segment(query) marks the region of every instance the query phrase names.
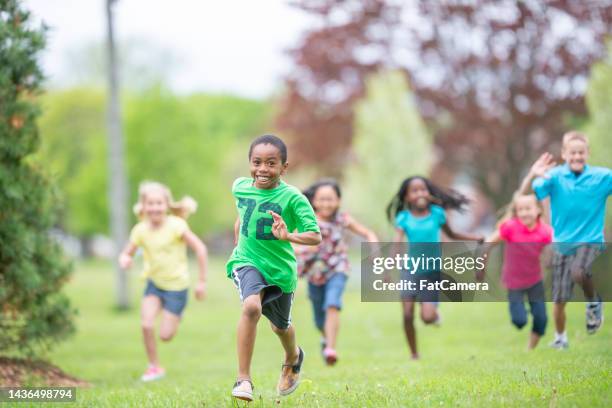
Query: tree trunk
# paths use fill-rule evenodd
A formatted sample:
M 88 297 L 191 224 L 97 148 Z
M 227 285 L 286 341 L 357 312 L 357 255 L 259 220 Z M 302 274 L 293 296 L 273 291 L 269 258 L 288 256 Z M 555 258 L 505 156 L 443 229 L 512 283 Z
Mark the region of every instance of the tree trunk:
M 124 144 L 123 140 L 119 94 L 119 79 L 113 27 L 113 6 L 116 0 L 106 0 L 107 34 L 108 60 L 108 86 L 109 86 L 107 119 L 108 135 L 109 196 L 111 227 L 111 233 L 115 246 L 116 294 L 117 308 L 126 309 L 129 305 L 127 274 L 119 266 L 117 260 L 119 252 L 127 240 L 128 233 L 127 218 L 127 183 L 124 164 Z

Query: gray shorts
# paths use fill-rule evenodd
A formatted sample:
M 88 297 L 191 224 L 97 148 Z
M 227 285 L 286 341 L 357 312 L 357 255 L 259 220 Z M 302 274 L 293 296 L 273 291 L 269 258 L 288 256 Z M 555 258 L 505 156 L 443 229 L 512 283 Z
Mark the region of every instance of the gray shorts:
M 293 302 L 294 293 L 283 293 L 279 286 L 273 285 L 269 285 L 258 269 L 252 266 L 242 266 L 233 271 L 233 281 L 237 288 L 242 302 L 249 296 L 257 294 L 263 291 L 262 304 L 262 314 L 275 326 L 280 329 L 287 329 L 291 324 L 291 310 Z
M 577 248 L 574 254 L 563 254 L 555 251 L 553 256 L 552 281 L 552 300 L 556 303 L 566 302 L 571 299 L 574 283 L 572 276 L 572 270 L 577 269 L 581 271 L 582 275 L 589 278 L 592 276 L 591 267 L 595 259 L 601 252 L 601 244 L 583 245 Z

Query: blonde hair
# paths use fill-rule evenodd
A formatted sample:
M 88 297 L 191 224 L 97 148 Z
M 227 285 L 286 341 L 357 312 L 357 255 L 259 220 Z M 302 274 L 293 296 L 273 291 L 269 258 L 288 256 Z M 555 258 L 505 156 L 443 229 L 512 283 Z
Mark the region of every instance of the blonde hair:
M 499 220 L 496 225 L 496 230 L 506 221 L 512 218 L 517 217 L 516 206 L 516 202 L 518 198 L 530 196 L 534 198 L 537 206 L 540 212 L 537 218 L 539 221 L 543 214 L 544 209 L 541 203 L 533 193 L 529 194 L 525 194 L 520 192 L 514 192 L 511 202 L 501 209 L 500 212 L 503 214 Z
M 144 210 L 144 202 L 148 193 L 155 190 L 162 192 L 166 200 L 168 207 L 170 213 L 180 217 L 186 219 L 197 210 L 197 203 L 191 196 L 185 196 L 178 201 L 174 201 L 170 190 L 168 187 L 161 183 L 153 181 L 144 181 L 140 183 L 138 191 L 138 201 L 133 208 L 134 213 L 141 219 L 144 217 L 143 208 Z
M 589 144 L 587 136 L 585 134 L 578 131 L 569 131 L 564 134 L 562 142 L 562 146 L 564 147 L 571 141 L 578 140 L 584 142 L 587 146 L 587 148 Z

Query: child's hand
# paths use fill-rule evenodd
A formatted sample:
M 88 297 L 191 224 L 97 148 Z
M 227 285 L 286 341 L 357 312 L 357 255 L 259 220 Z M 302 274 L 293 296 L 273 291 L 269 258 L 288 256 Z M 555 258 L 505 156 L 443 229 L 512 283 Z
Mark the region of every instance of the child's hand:
M 535 161 L 530 170 L 531 174 L 537 177 L 543 177 L 547 178 L 546 173 L 557 164 L 554 161 L 553 155 L 548 152 L 544 153 Z
M 272 234 L 279 240 L 288 240 L 289 234 L 286 224 L 280 215 L 270 210 L 267 212 L 273 217 L 274 221 L 272 225 Z
M 485 269 L 478 269 L 475 274 L 475 277 L 478 282 L 482 282 L 484 280 L 485 274 Z
M 129 255 L 125 253 L 121 253 L 118 260 L 119 265 L 121 269 L 128 269 L 131 267 L 132 263 L 132 257 Z
M 203 301 L 206 297 L 206 282 L 202 281 L 199 281 L 195 289 L 195 296 L 198 301 Z

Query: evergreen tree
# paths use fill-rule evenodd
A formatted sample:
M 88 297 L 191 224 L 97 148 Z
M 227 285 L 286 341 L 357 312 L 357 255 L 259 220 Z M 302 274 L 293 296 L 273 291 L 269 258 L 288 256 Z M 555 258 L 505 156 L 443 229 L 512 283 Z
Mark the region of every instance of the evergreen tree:
M 39 139 L 36 120 L 40 112 L 35 100 L 41 91 L 42 73 L 38 65 L 37 55 L 45 46 L 45 28 L 32 28 L 29 23 L 30 15 L 17 0 L 0 0 L 0 353 L 7 355 L 30 355 L 45 350 L 54 342 L 64 338 L 74 330 L 72 320 L 74 313 L 66 296 L 59 291 L 68 278 L 71 269 L 57 244 L 49 234 L 57 209 L 58 198 L 52 184 L 38 165 L 29 158 L 38 149 Z

